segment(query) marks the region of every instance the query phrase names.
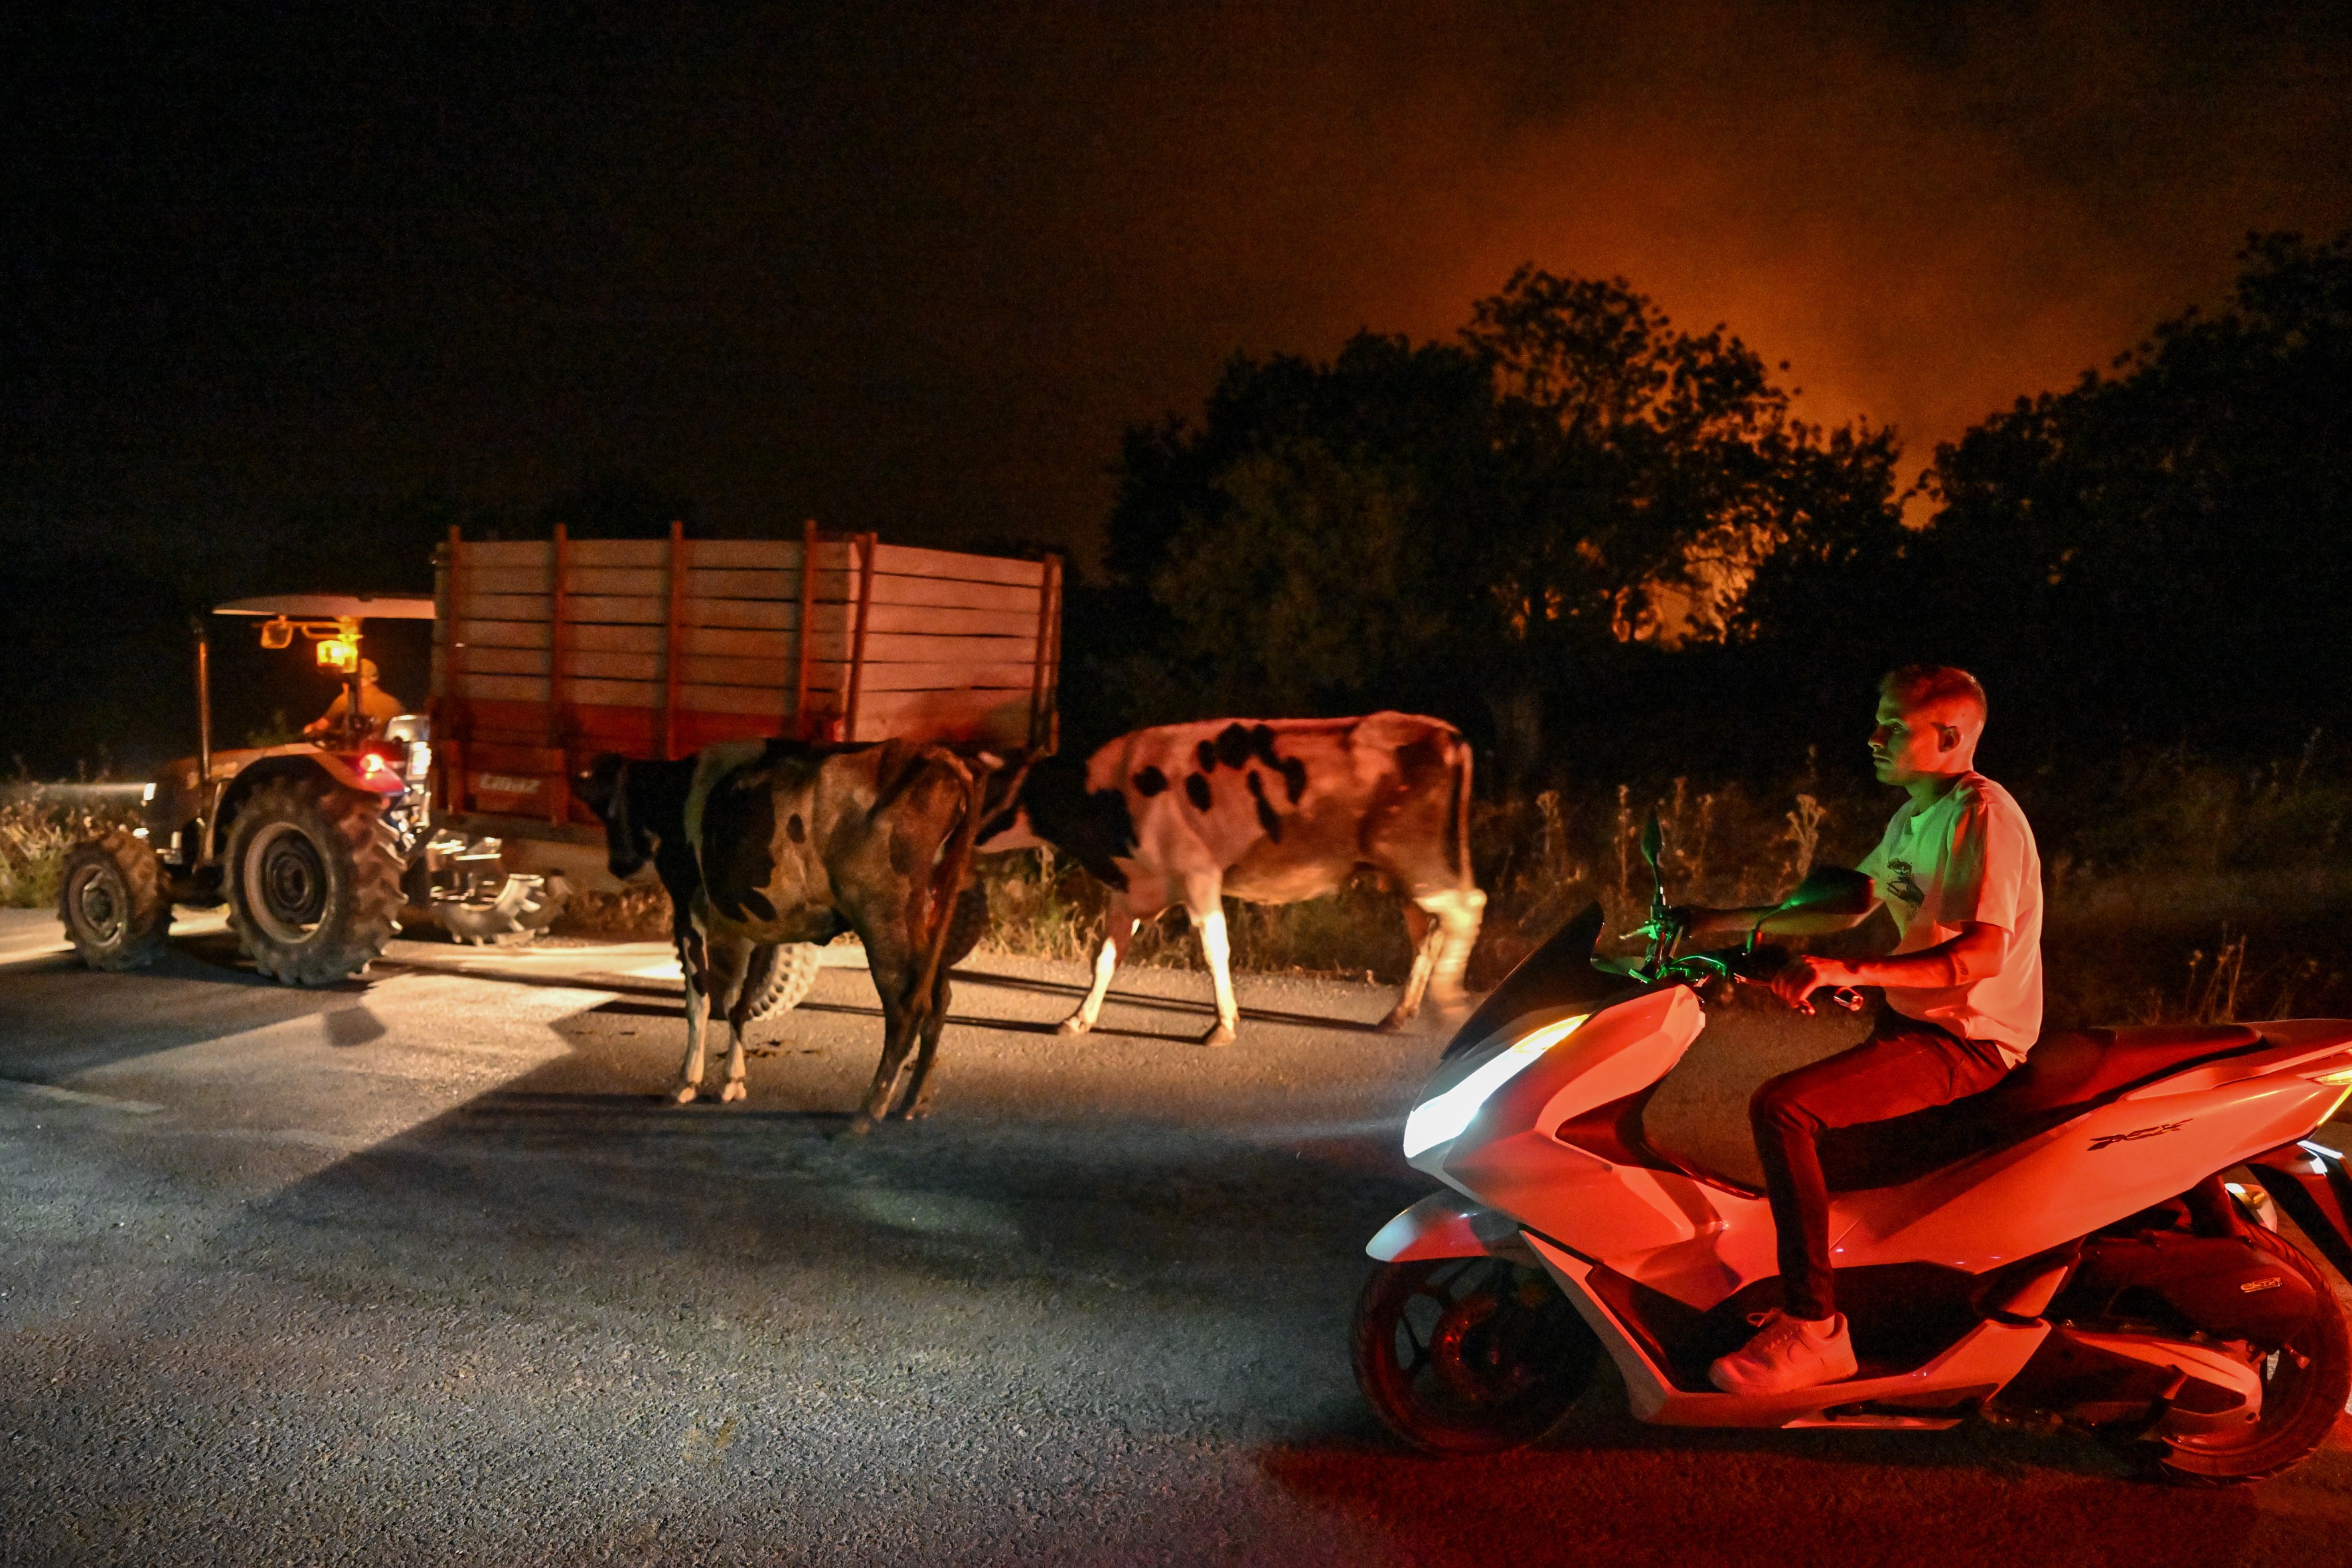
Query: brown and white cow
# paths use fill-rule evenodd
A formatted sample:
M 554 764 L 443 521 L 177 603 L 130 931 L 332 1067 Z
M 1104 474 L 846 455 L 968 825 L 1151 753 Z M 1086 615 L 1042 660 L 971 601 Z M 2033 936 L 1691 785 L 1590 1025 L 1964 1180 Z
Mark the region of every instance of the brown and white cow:
M 979 846 L 982 853 L 1047 844 L 1076 858 L 1109 889 L 1107 932 L 1087 996 L 1061 1029 L 1083 1034 L 1097 1023 L 1111 978 L 1139 921 L 1181 900 L 1190 915 L 1212 973 L 1218 1021 L 1202 1044 L 1230 1045 L 1238 1025 L 1222 895 L 1276 905 L 1334 893 L 1360 868 L 1370 868 L 1406 895 L 1406 928 L 1416 955 L 1402 996 L 1382 1026 L 1396 1029 L 1416 1015 L 1426 990 L 1444 1006 L 1455 1004 L 1486 900 L 1473 881 L 1466 838 L 1473 754 L 1454 727 L 1436 719 L 1383 712 L 1336 720 L 1222 720 L 1144 729 L 1116 739 L 1085 760 L 1047 758 L 1032 768 L 1016 813 L 992 819 Z
M 998 779 L 998 757 L 902 742 L 825 746 L 779 740 L 720 743 L 680 762 L 642 762 L 604 754 L 575 787 L 606 826 L 610 869 L 625 879 L 651 858 L 672 900 L 676 945 L 686 984 L 687 1051 L 675 1097 L 682 1104 L 697 1098 L 704 1071 L 707 1010 L 715 1005 L 729 1020 L 730 1039 L 722 1101 L 744 1098 L 744 1024 L 759 963 L 773 963 L 775 943 L 827 942 L 845 930 L 859 935 L 885 1016 L 884 1047 L 874 1082 L 849 1131 L 861 1135 L 894 1107 L 908 1120 L 928 1113 L 930 1073 L 950 997 L 948 969 L 976 943 L 986 924 L 985 893 L 968 880 L 974 839 L 990 805 L 991 783 L 1009 791 L 1020 774 Z M 909 1051 L 920 1040 L 903 1098 L 898 1092 Z

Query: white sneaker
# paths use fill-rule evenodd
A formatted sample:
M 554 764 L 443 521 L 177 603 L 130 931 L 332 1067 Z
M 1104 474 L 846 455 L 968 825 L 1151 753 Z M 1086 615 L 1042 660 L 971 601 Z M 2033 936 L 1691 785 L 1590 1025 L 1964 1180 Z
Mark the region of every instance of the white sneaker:
M 1735 1394 L 1761 1395 L 1784 1393 L 1851 1378 L 1859 1370 L 1843 1314 L 1821 1322 L 1800 1320 L 1776 1310 L 1750 1319 L 1761 1326 L 1745 1347 L 1711 1363 L 1710 1379 L 1717 1389 Z

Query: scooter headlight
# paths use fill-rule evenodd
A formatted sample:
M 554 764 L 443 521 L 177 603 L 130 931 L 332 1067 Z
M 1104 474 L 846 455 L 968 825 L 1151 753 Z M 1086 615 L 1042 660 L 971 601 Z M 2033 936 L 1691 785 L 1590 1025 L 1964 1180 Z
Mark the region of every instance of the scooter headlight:
M 1591 1015 L 1579 1015 L 1541 1027 L 1494 1055 L 1454 1086 L 1415 1107 L 1406 1120 L 1402 1142 L 1408 1159 L 1458 1136 L 1487 1099 L 1581 1026 Z

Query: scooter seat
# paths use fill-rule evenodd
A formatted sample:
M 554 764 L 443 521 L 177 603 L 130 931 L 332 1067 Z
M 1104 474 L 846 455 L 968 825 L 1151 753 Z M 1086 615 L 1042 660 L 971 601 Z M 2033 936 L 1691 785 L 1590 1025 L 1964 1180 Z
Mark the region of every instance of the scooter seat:
M 2046 1036 L 2033 1046 L 2026 1061 L 1991 1089 L 1957 1101 L 1895 1119 L 1822 1131 L 1817 1147 L 1831 1191 L 1852 1191 L 1902 1184 L 1969 1157 L 2013 1145 L 2144 1085 L 2188 1068 L 2259 1048 L 2265 1041 L 2253 1028 L 2238 1025 L 2099 1028 Z

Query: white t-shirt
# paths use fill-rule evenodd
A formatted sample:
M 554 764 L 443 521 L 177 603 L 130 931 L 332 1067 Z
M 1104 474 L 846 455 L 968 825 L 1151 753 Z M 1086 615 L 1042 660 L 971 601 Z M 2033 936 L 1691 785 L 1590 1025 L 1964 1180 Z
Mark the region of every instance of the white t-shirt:
M 2042 901 L 2038 848 L 2024 814 L 2006 789 L 1978 773 L 1969 772 L 1945 795 L 1923 807 L 1910 800 L 1895 812 L 1881 843 L 1860 865 L 1903 933 L 1895 952 L 1899 955 L 1933 947 L 1958 936 L 1962 922 L 1977 921 L 2000 928 L 2011 937 L 2000 969 L 1968 984 L 1944 987 L 1885 987 L 1886 1005 L 1904 1016 L 1933 1023 L 1964 1037 L 1995 1043 L 2012 1062 L 2021 1062 L 2041 1031 L 2043 1005 L 2042 956 Z

